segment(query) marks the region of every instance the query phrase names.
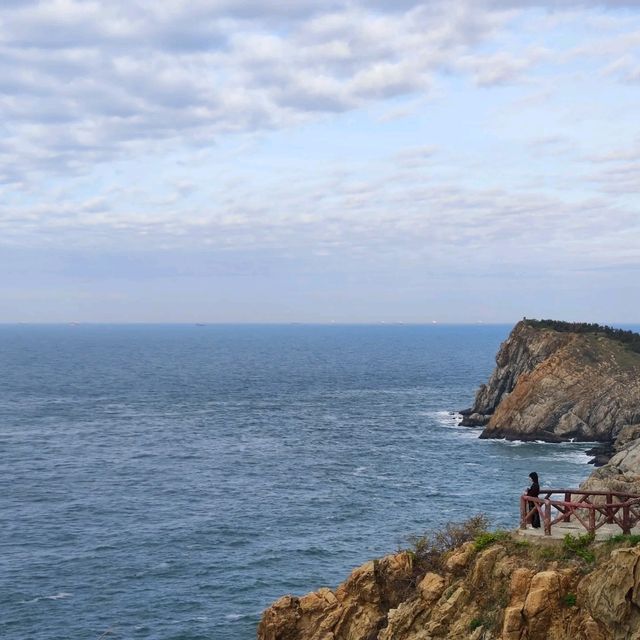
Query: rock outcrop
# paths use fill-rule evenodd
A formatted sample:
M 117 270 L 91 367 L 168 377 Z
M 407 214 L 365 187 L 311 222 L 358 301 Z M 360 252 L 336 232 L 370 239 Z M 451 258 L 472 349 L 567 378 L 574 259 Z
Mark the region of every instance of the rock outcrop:
M 468 544 L 450 553 L 455 562 L 446 562 L 440 571 L 416 576 L 409 553 L 384 557 L 376 567 L 371 562 L 355 570 L 346 582 L 333 592 L 325 588 L 301 598 L 283 597 L 264 612 L 258 631 L 258 640 L 630 640 L 640 638 L 640 546 L 615 549 L 593 568 L 573 562 L 553 560 L 541 563 L 539 557 L 511 542 L 476 551 Z
M 614 446 L 617 451 L 607 464 L 593 471 L 587 480 L 581 484 L 581 489 L 593 491 L 612 491 L 640 495 L 640 439 L 629 439 L 631 435 L 636 434 L 640 425 L 633 425 L 622 430 Z
M 377 638 L 379 632 L 386 623 L 388 611 L 401 603 L 405 597 L 412 577 L 412 565 L 410 553 L 401 553 L 367 563 L 354 571 L 346 582 L 334 591 L 324 588 L 299 598 L 290 596 L 282 597 L 264 612 L 257 636 L 262 640 L 326 640 L 330 638 L 369 639 Z
M 625 427 L 640 423 L 640 354 L 603 333 L 581 333 L 543 328 L 525 320 L 518 323 L 500 349 L 496 359 L 496 367 L 488 383 L 480 387 L 472 408 L 463 412 L 463 425 L 485 427 L 480 437 L 558 442 L 567 440 L 613 442 Z

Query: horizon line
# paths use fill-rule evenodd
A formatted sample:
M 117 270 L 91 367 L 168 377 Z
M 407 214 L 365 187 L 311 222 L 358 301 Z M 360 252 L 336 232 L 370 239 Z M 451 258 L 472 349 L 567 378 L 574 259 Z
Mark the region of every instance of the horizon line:
M 472 322 L 454 321 L 438 321 L 434 320 L 426 321 L 146 321 L 0 321 L 0 326 L 106 326 L 195 326 L 199 327 L 214 326 L 365 326 L 493 326 L 514 325 L 521 321 L 476 321 Z M 640 321 L 613 321 L 603 322 L 603 324 L 614 325 L 640 325 Z M 566 321 L 570 322 L 585 322 L 583 321 Z

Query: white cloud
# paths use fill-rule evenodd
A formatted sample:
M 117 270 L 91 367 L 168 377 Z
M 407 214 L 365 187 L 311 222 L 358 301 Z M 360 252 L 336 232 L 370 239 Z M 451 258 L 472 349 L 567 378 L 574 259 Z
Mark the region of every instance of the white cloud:
M 614 259 L 612 238 L 624 224 L 633 230 L 621 241 L 627 255 L 638 233 L 628 198 L 638 171 L 634 159 L 610 167 L 584 170 L 574 188 L 582 193 L 565 195 L 540 170 L 526 166 L 530 156 L 561 157 L 575 163 L 576 130 L 563 133 L 538 122 L 520 134 L 523 156 L 513 163 L 517 151 L 506 125 L 486 106 L 484 119 L 468 130 L 463 117 L 476 118 L 476 104 L 470 104 L 443 144 L 426 122 L 412 145 L 390 151 L 392 168 L 380 169 L 372 159 L 363 172 L 339 176 L 339 161 L 316 157 L 311 149 L 303 160 L 314 167 L 315 181 L 273 172 L 266 178 L 239 170 L 223 180 L 224 162 L 213 163 L 210 175 L 183 175 L 165 165 L 165 189 L 153 190 L 162 180 L 146 174 L 145 164 L 157 157 L 192 156 L 196 148 L 213 148 L 226 134 L 264 132 L 380 107 L 379 123 L 428 111 L 431 92 L 439 92 L 439 105 L 447 105 L 446 81 L 485 88 L 532 84 L 541 68 L 594 58 L 598 69 L 632 82 L 637 58 L 620 50 L 620 42 L 638 42 L 635 22 L 621 39 L 618 19 L 603 25 L 600 40 L 546 42 L 531 33 L 518 42 L 523 3 L 337 1 L 321 4 L 307 0 L 271 3 L 201 0 L 186 2 L 48 0 L 40 3 L 3 3 L 0 13 L 0 120 L 0 184 L 13 185 L 0 211 L 0 226 L 5 244 L 41 246 L 56 242 L 92 246 L 204 246 L 278 249 L 285 246 L 330 253 L 338 247 L 357 247 L 364 252 L 429 252 L 448 261 L 470 252 L 490 260 L 496 243 L 506 247 L 504 259 L 526 260 L 526 247 L 543 254 Z M 584 6 L 634 8 L 635 2 L 548 2 L 526 5 L 582 14 Z M 481 153 L 478 129 L 497 146 L 504 145 L 505 157 Z M 539 92 L 535 114 L 543 113 L 556 91 Z M 530 189 L 509 176 L 517 163 L 530 178 Z M 519 93 L 517 111 L 533 107 Z M 251 152 L 243 152 L 233 162 L 251 163 Z M 51 184 L 64 184 L 67 193 L 53 195 Z M 557 84 L 557 75 L 547 69 L 546 84 Z M 123 177 L 117 161 L 133 173 Z M 426 131 L 438 142 L 419 138 Z M 553 179 L 566 182 L 566 172 Z
M 0 108 L 8 154 L 0 157 L 0 175 L 6 180 L 23 180 L 33 171 L 78 171 L 97 162 L 130 154 L 132 145 L 154 145 L 163 140 L 180 139 L 182 144 L 215 137 L 230 131 L 253 131 L 288 126 L 317 114 L 350 110 L 381 99 L 428 91 L 433 74 L 498 28 L 506 20 L 502 14 L 477 11 L 467 4 L 411 3 L 396 5 L 336 2 L 319 9 L 316 2 L 263 3 L 259 2 L 100 2 L 73 0 L 50 0 L 40 3 L 0 7 L 0 80 L 3 90 Z

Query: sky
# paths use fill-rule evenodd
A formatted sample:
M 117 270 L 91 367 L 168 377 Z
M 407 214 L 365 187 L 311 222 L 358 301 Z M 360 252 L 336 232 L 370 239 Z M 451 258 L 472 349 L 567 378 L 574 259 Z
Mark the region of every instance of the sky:
M 0 322 L 463 322 L 513 322 L 524 316 L 611 323 L 640 323 L 640 0 L 423 0 L 41 0 L 2 0 L 0 16 Z

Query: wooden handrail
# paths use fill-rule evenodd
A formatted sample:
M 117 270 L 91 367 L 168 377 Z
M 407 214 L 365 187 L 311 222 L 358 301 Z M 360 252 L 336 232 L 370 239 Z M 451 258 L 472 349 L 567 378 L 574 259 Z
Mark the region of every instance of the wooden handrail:
M 597 503 L 585 502 L 583 501 L 577 502 L 544 498 L 537 498 L 524 495 L 525 500 L 543 504 L 544 504 L 548 499 L 552 506 L 560 505 L 584 509 L 594 509 L 598 510 L 606 507 L 610 507 L 618 509 L 625 506 L 631 506 L 636 504 L 640 504 L 640 495 L 636 498 L 622 502 L 610 502 L 595 504 Z
M 612 496 L 620 497 L 622 496 L 627 497 L 640 498 L 640 494 L 636 494 L 612 491 L 593 491 L 569 488 L 553 489 L 540 489 L 540 494 L 545 494 L 568 493 L 579 495 Z
M 544 535 L 551 535 L 551 527 L 559 522 L 570 522 L 573 515 L 589 533 L 595 534 L 595 530 L 606 524 L 617 524 L 625 534 L 629 534 L 632 527 L 640 521 L 640 513 L 630 508 L 640 506 L 640 495 L 620 492 L 594 491 L 588 491 L 576 489 L 542 489 L 538 497 L 522 495 L 520 508 L 521 514 L 521 528 L 525 529 L 536 513 L 540 515 L 540 522 L 544 524 Z M 590 497 L 606 497 L 605 503 L 592 503 Z M 551 520 L 551 511 L 553 507 L 562 515 Z M 585 522 L 578 512 L 583 512 L 588 511 L 588 521 Z M 551 499 L 552 494 L 563 494 L 563 499 Z M 596 512 L 605 517 L 596 521 Z M 577 501 L 573 501 L 573 494 L 581 498 Z M 618 515 L 622 509 L 622 520 Z M 617 497 L 619 501 L 612 499 Z

